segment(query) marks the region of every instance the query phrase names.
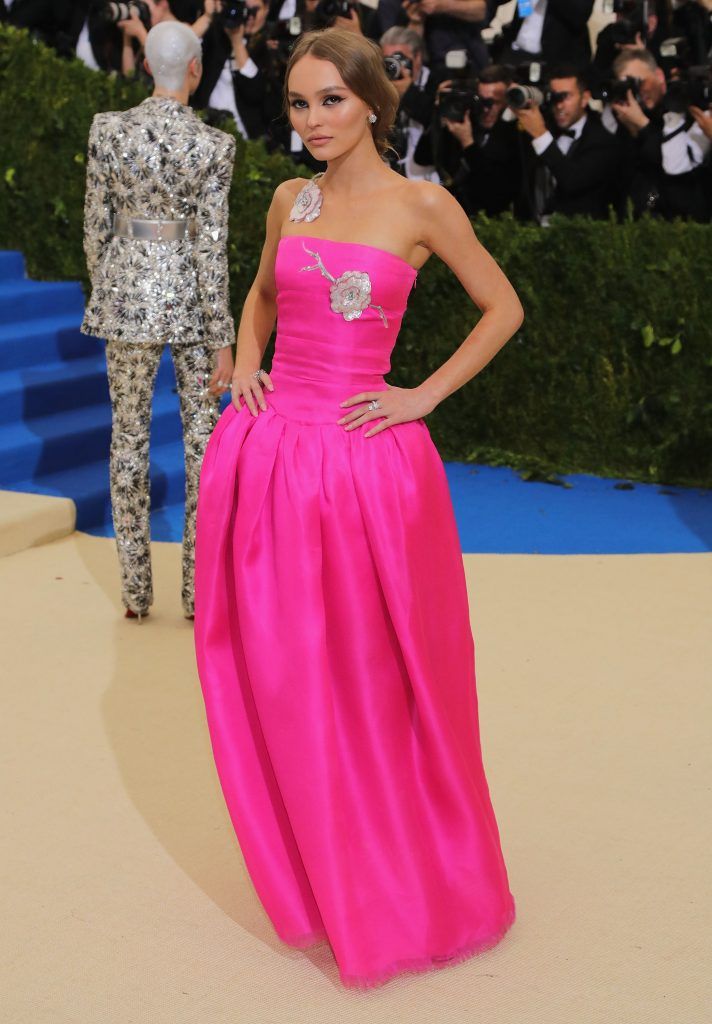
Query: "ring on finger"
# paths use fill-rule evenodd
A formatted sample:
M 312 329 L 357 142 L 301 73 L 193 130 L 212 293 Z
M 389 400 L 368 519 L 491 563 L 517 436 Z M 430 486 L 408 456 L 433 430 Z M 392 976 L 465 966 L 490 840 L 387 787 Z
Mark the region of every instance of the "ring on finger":
M 380 407 L 379 399 L 375 399 L 368 403 L 368 409 L 371 411 L 377 411 Z

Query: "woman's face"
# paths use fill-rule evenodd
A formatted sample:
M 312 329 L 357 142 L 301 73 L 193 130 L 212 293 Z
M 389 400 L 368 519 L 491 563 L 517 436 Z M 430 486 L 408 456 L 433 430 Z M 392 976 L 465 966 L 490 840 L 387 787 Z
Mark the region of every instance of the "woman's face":
M 306 147 L 316 159 L 324 161 L 333 159 L 350 150 L 362 140 L 365 135 L 372 136 L 367 119 L 370 110 L 366 103 L 347 87 L 334 64 L 307 54 L 294 65 L 289 76 L 288 97 L 290 108 L 290 122 L 302 139 Z
M 264 26 L 267 19 L 268 11 L 268 4 L 259 0 L 251 0 L 247 4 L 247 8 L 248 16 L 245 28 L 246 34 L 251 35 L 257 34 Z

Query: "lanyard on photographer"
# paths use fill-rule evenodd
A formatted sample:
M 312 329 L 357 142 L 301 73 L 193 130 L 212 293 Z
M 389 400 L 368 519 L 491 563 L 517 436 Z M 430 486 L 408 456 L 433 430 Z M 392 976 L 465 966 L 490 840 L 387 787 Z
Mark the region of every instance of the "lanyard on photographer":
M 695 123 L 694 119 L 689 116 L 673 131 L 669 134 L 663 134 L 662 140 L 663 145 L 676 137 L 680 134 L 689 130 Z

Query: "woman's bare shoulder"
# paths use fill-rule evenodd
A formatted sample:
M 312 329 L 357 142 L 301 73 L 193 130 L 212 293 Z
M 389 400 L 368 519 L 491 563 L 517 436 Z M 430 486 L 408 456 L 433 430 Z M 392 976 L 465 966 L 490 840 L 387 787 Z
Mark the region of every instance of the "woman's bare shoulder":
M 423 180 L 407 180 L 403 194 L 404 201 L 408 204 L 412 211 L 424 213 L 429 217 L 436 216 L 441 213 L 447 213 L 456 208 L 461 209 L 460 205 L 452 195 L 443 185 Z
M 282 224 L 292 209 L 296 197 L 308 180 L 304 178 L 295 178 L 282 181 L 275 189 L 268 214 L 268 224 Z
M 442 185 L 431 182 L 414 180 L 407 182 L 408 189 L 404 193 L 404 199 L 407 215 L 421 243 L 432 249 L 451 233 L 474 235 L 471 222 L 457 199 Z
M 303 178 L 295 178 L 282 181 L 275 190 L 273 199 L 278 202 L 285 202 L 289 200 L 293 201 L 296 196 L 306 184 L 308 184 L 309 179 Z

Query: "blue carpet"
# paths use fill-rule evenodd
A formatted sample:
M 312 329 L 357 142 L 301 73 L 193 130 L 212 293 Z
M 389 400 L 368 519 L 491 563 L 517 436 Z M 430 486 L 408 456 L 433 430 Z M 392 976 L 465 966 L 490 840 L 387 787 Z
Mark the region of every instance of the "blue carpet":
M 470 553 L 615 554 L 712 551 L 712 492 L 604 479 L 585 475 L 572 475 L 561 478 L 572 486 L 568 488 L 545 483 L 523 481 L 511 469 L 451 463 L 446 465 L 463 551 Z
M 78 284 L 69 282 L 36 282 L 26 279 L 21 253 L 0 252 L 0 488 L 71 497 L 77 505 L 77 528 L 99 536 L 112 536 L 108 482 L 110 411 L 102 342 L 79 333 L 84 301 Z M 565 477 L 570 487 L 524 482 L 510 469 L 452 463 L 446 465 L 463 551 L 470 553 L 613 554 L 712 551 L 712 492 L 636 484 L 581 475 Z M 172 363 L 166 349 L 158 374 L 153 409 L 151 460 L 152 527 L 155 540 L 179 541 L 182 533 L 184 477 L 180 422 Z
M 712 492 L 639 484 L 575 474 L 564 479 L 572 485 L 570 489 L 548 484 L 522 481 L 514 471 L 504 468 L 446 462 L 446 467 L 463 553 L 614 554 L 687 553 L 712 551 Z M 179 541 L 182 534 L 182 503 L 176 503 L 159 509 L 151 519 L 154 540 Z M 110 537 L 110 527 L 89 531 Z M 633 490 L 615 488 L 621 482 Z

